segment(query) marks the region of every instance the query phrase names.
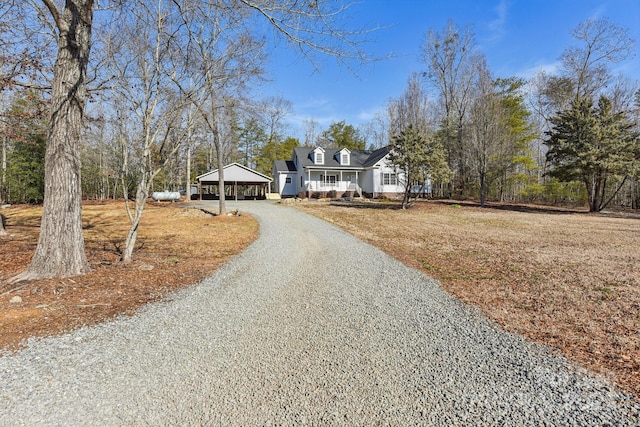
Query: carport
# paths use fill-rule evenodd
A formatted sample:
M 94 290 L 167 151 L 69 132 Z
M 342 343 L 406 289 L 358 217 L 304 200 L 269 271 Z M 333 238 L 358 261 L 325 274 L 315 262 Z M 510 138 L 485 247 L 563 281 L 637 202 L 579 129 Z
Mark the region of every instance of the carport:
M 272 178 L 251 169 L 238 163 L 233 163 L 223 167 L 223 177 L 225 185 L 225 198 L 236 200 L 261 200 L 266 198 L 266 194 L 270 193 Z M 198 194 L 192 196 L 192 199 L 197 198 L 200 200 L 214 200 L 219 199 L 219 170 L 217 169 L 201 175 L 196 178 L 198 189 Z

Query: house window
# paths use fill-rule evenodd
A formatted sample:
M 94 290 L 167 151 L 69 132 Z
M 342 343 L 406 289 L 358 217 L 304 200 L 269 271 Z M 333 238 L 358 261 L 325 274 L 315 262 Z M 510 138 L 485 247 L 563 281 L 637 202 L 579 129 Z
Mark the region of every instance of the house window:
M 397 174 L 395 173 L 382 173 L 381 175 L 382 181 L 382 185 L 397 185 Z
M 347 153 L 342 153 L 341 156 L 341 164 L 344 165 L 349 165 L 349 154 Z
M 315 164 L 324 164 L 324 153 L 320 152 L 316 152 L 315 155 Z
M 286 177 L 285 179 L 285 183 L 288 184 L 290 184 L 292 181 L 291 177 Z
M 335 175 L 321 175 L 320 178 L 320 182 L 323 184 L 335 185 L 337 180 Z

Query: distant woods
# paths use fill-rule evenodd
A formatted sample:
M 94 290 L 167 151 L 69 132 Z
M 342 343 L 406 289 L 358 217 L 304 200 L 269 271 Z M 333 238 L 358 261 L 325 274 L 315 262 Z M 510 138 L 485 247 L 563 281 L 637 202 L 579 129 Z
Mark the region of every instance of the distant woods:
M 640 208 L 640 145 L 637 132 L 640 120 L 640 84 L 624 76 L 614 76 L 611 65 L 629 58 L 634 52 L 635 42 L 629 36 L 628 31 L 605 19 L 585 21 L 572 31 L 574 43 L 566 48 L 559 58 L 562 66 L 556 75 L 541 71 L 528 80 L 513 76 L 496 76 L 475 44 L 473 32 L 450 22 L 441 31 L 430 29 L 422 46 L 422 58 L 425 68 L 420 83 L 430 96 L 429 100 L 404 104 L 409 113 L 391 115 L 390 127 L 394 133 L 412 124 L 443 147 L 452 176 L 450 180 L 436 180 L 433 191 L 436 196 L 479 200 L 483 204 L 487 201 L 527 202 L 572 205 L 588 205 L 594 212 L 611 204 Z M 598 110 L 580 106 L 597 104 L 599 98 L 606 104 Z M 569 112 L 577 110 L 588 116 L 579 120 Z M 400 100 L 391 100 L 390 111 L 397 111 Z M 416 86 L 415 77 L 410 77 L 408 88 Z M 430 112 L 418 114 L 410 112 L 418 109 Z
M 596 211 L 609 206 L 640 207 L 640 152 L 637 135 L 640 119 L 640 87 L 638 81 L 614 73 L 613 66 L 629 58 L 637 49 L 627 30 L 606 19 L 587 20 L 571 30 L 574 42 L 558 53 L 560 68 L 554 73 L 541 71 L 530 78 L 496 75 L 475 42 L 474 32 L 451 21 L 440 28 L 427 29 L 420 50 L 423 69 L 407 77 L 406 90 L 392 99 L 368 124 L 356 126 L 344 120 L 321 124 L 318 118 L 305 118 L 299 136 L 288 125 L 295 107 L 283 97 L 256 97 L 268 66 L 267 39 L 253 30 L 257 17 L 248 12 L 254 5 L 292 19 L 292 13 L 275 1 L 239 2 L 236 10 L 218 8 L 207 2 L 129 2 L 125 8 L 118 2 L 102 2 L 96 10 L 91 57 L 86 81 L 88 92 L 82 137 L 78 144 L 83 199 L 134 197 L 142 187 L 141 197 L 160 190 L 188 192 L 196 176 L 234 161 L 270 175 L 274 159 L 289 159 L 293 148 L 300 145 L 358 149 L 369 149 L 396 144 L 399 157 L 432 155 L 428 161 L 416 166 L 415 184 L 431 178 L 434 197 L 515 202 L 587 206 Z M 44 166 L 57 35 L 49 21 L 30 20 L 25 26 L 29 7 L 10 2 L 0 8 L 3 53 L 0 57 L 0 131 L 1 153 L 0 202 L 7 203 L 41 203 L 44 197 Z M 312 57 L 319 46 L 303 39 L 304 32 L 292 25 L 274 29 L 305 56 Z M 325 43 L 341 62 L 357 57 L 357 40 L 342 45 Z M 304 16 L 315 3 L 303 2 L 298 17 Z M 418 141 L 422 143 L 397 145 L 398 141 Z M 45 1 L 38 10 L 45 17 Z M 366 39 L 367 30 L 355 38 Z

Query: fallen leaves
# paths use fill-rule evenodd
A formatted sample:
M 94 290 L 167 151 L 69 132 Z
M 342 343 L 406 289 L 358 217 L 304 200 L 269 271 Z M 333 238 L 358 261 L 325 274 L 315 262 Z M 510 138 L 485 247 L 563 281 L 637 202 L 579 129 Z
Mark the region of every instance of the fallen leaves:
M 83 207 L 83 219 L 86 249 L 92 271 L 85 275 L 71 278 L 30 281 L 16 285 L 5 285 L 6 280 L 26 268 L 34 251 L 38 236 L 41 208 L 23 205 L 3 210 L 7 218 L 9 235 L 0 237 L 0 348 L 16 349 L 25 338 L 52 335 L 78 327 L 93 324 L 120 314 L 131 314 L 144 304 L 161 299 L 177 289 L 193 284 L 210 274 L 220 265 L 249 245 L 257 237 L 258 229 L 256 221 L 248 215 L 233 217 L 217 217 L 173 203 L 147 203 L 140 228 L 138 249 L 131 264 L 120 263 L 117 248 L 121 247 L 129 227 L 123 201 L 85 203 Z M 21 301 L 11 303 L 11 299 L 20 296 Z

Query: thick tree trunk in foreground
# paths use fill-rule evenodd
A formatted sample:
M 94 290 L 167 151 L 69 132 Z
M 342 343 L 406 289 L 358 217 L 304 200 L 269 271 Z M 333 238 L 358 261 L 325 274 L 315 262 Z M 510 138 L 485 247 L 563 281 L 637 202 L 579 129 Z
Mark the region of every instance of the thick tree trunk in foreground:
M 39 240 L 32 262 L 26 271 L 11 280 L 15 281 L 51 277 L 64 277 L 78 275 L 91 271 L 85 253 L 81 214 L 81 170 L 79 146 L 83 125 L 83 114 L 86 96 L 86 72 L 91 42 L 91 29 L 93 10 L 93 0 L 67 0 L 63 11 L 60 15 L 52 1 L 42 0 L 51 12 L 59 29 L 58 56 L 55 65 L 45 163 L 45 187 L 43 211 Z

